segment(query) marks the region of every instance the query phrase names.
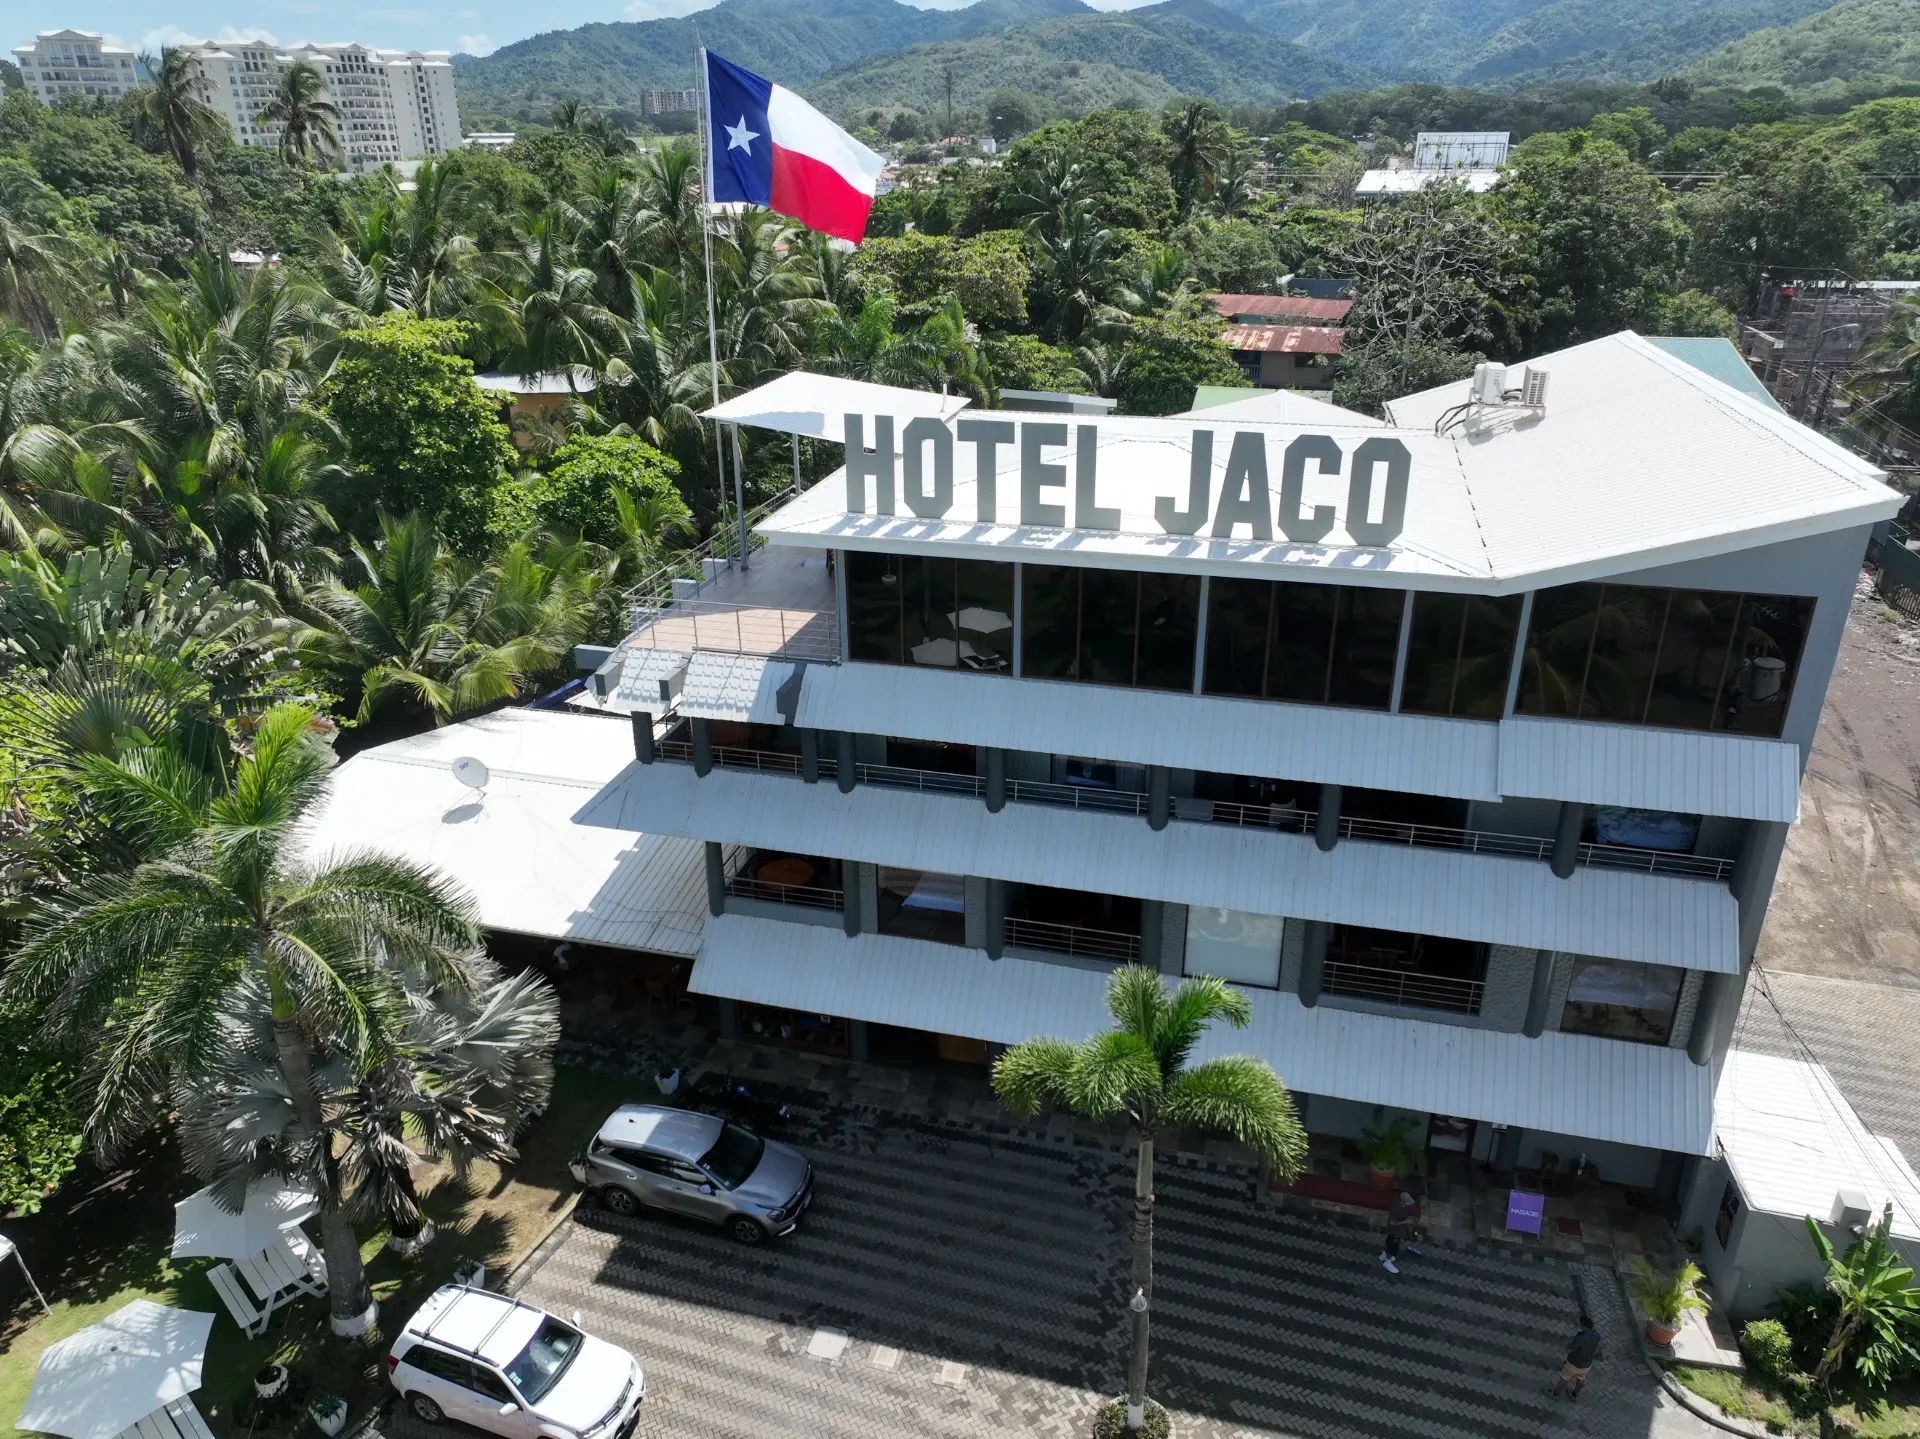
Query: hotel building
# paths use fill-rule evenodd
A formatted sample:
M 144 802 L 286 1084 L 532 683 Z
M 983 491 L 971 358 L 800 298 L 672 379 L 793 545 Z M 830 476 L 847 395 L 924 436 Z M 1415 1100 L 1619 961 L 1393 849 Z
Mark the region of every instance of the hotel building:
M 134 53 L 128 48 L 108 43 L 98 32 L 65 29 L 39 33 L 33 43 L 16 47 L 13 52 L 26 92 L 48 106 L 65 97 L 115 98 L 145 83 L 136 70 Z

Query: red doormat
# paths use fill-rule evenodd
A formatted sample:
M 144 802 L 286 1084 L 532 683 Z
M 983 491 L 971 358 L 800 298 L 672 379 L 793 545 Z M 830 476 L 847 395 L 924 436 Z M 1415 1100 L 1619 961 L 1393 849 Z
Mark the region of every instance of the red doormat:
M 1556 1216 L 1554 1223 L 1561 1234 L 1576 1238 L 1582 1237 L 1583 1231 L 1580 1223 L 1576 1218 L 1569 1216 Z
M 1305 1173 L 1289 1184 L 1270 1176 L 1269 1185 L 1276 1192 L 1292 1193 L 1311 1200 L 1324 1200 L 1381 1211 L 1388 1210 L 1396 1189 L 1376 1189 L 1367 1184 Z

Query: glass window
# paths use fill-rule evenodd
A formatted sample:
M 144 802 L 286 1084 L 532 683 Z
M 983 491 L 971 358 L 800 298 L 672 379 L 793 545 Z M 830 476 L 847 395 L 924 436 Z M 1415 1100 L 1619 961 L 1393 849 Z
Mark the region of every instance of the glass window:
M 957 610 L 952 618 L 960 644 L 961 666 L 982 671 L 1005 672 L 1011 669 L 1013 620 L 1013 565 L 989 561 L 962 560 L 955 562 Z
M 738 1124 L 728 1123 L 722 1129 L 714 1144 L 702 1158 L 701 1167 L 716 1181 L 728 1190 L 736 1189 L 750 1177 L 758 1165 L 765 1148 L 765 1142 L 750 1130 Z
M 1383 709 L 1390 705 L 1405 598 L 1404 591 L 1355 587 L 1338 587 L 1327 702 L 1337 705 Z
M 1659 647 L 1672 592 L 1642 587 L 1605 585 L 1595 615 L 1593 639 L 1579 713 L 1582 717 L 1628 724 L 1643 723 Z
M 949 616 L 956 610 L 952 560 L 907 555 L 898 561 L 901 570 L 902 636 L 906 664 L 954 669 L 959 652 Z
M 1080 584 L 1080 661 L 1075 677 L 1090 683 L 1125 686 L 1133 681 L 1139 600 L 1139 575 L 1091 568 L 1082 574 Z
M 1578 713 L 1602 586 L 1589 584 L 1556 587 L 1536 593 L 1530 623 L 1517 711 L 1548 716 L 1571 716 Z
M 1079 571 L 1064 567 L 1023 565 L 1022 672 L 1025 677 L 1076 679 L 1078 659 Z
M 1134 684 L 1144 688 L 1191 691 L 1193 687 L 1198 620 L 1200 582 L 1196 576 L 1143 574 L 1140 578 L 1137 660 Z
M 878 912 L 880 932 L 958 945 L 965 944 L 965 919 L 964 880 L 962 876 L 883 866 L 878 869 Z
M 1214 578 L 1209 586 L 1204 690 L 1205 694 L 1258 697 L 1264 694 L 1270 625 L 1275 586 L 1267 581 Z
M 537 1404 L 558 1382 L 582 1346 L 582 1334 L 553 1317 L 547 1317 L 519 1355 L 504 1367 L 514 1386 L 528 1402 Z
M 1715 1222 L 1715 1234 L 1721 1248 L 1725 1249 L 1731 1242 L 1733 1228 L 1741 1208 L 1741 1199 L 1735 1182 L 1730 1178 L 1724 1187 L 1717 1210 Z
M 1275 588 L 1272 639 L 1267 669 L 1266 698 L 1317 704 L 1327 703 L 1327 680 L 1333 640 L 1333 623 L 1339 592 L 1334 586 L 1277 582 Z
M 1814 603 L 1810 597 L 1749 595 L 1744 598 L 1736 628 L 1738 644 L 1734 666 L 1721 699 L 1721 713 L 1716 727 L 1747 734 L 1776 737 L 1781 733 Z
M 1669 1039 L 1684 971 L 1676 967 L 1579 956 L 1575 963 L 1560 1027 L 1562 1031 L 1664 1045 Z
M 1647 714 L 1647 723 L 1685 729 L 1704 730 L 1712 728 L 1718 700 L 1726 685 L 1734 624 L 1741 597 L 1731 593 L 1679 590 L 1673 594 L 1657 660 Z
M 1522 596 L 1497 597 L 1419 593 L 1415 594 L 1401 707 L 1406 712 L 1498 719 L 1503 712 Z
M 849 651 L 852 660 L 899 664 L 903 662 L 901 635 L 901 557 L 860 551 L 847 551 L 844 556 L 847 576 Z

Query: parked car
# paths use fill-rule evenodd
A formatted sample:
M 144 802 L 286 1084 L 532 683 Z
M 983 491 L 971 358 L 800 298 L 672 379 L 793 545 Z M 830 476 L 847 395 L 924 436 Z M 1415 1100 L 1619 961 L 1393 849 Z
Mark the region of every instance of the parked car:
M 445 1285 L 428 1298 L 397 1335 L 387 1360 L 390 1381 L 416 1418 L 433 1425 L 451 1418 L 508 1439 L 622 1439 L 633 1427 L 646 1390 L 643 1370 L 633 1355 L 535 1307 L 496 1293 L 459 1285 Z
M 662 1106 L 634 1104 L 623 1106 L 610 1116 L 576 1162 L 576 1176 L 614 1213 L 633 1215 L 649 1210 L 686 1215 L 719 1225 L 738 1242 L 751 1245 L 791 1233 L 813 1200 L 813 1167 L 795 1148 L 762 1137 L 744 1125 L 712 1115 Z

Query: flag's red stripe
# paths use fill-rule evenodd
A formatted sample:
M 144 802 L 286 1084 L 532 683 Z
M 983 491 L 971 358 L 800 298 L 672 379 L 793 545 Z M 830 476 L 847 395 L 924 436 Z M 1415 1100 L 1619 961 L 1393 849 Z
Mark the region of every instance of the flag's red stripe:
M 852 186 L 836 170 L 804 153 L 773 144 L 770 209 L 796 218 L 816 231 L 855 242 L 861 241 L 873 199 Z

